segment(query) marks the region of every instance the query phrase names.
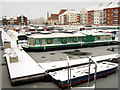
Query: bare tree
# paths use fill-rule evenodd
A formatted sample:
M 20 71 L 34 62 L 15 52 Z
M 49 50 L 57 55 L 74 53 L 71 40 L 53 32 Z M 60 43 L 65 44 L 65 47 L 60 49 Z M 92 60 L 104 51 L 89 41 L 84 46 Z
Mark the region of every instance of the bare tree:
M 45 19 L 42 17 L 38 18 L 40 19 L 34 18 L 36 19 L 32 19 L 30 20 L 31 24 L 43 25 L 41 24 L 45 23 Z

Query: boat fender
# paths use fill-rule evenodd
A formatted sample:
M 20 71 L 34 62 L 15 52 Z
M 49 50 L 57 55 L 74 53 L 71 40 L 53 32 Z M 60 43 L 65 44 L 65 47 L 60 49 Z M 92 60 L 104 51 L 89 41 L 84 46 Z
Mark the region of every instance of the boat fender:
M 44 45 L 44 50 L 46 50 L 46 47 Z

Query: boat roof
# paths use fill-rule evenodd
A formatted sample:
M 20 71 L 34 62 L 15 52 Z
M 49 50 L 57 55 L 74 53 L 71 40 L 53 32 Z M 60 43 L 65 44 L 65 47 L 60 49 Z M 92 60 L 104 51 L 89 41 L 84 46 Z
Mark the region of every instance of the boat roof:
M 103 33 L 96 31 L 97 32 L 93 31 L 90 31 L 92 30 L 88 31 L 85 30 L 81 32 L 87 35 L 97 36 L 102 35 L 111 35 L 108 33 Z
M 87 64 L 88 65 L 83 65 L 71 68 L 71 79 L 77 78 L 80 77 L 87 75 L 88 75 L 88 69 L 89 65 Z M 51 78 L 54 78 L 55 80 L 66 81 L 68 80 L 68 69 L 62 69 L 64 70 L 54 71 L 56 72 L 52 72 L 48 73 L 53 77 Z M 100 62 L 102 63 L 97 63 L 97 72 L 99 72 L 111 69 L 119 66 L 117 65 L 119 64 L 108 62 Z M 95 68 L 94 70 L 95 66 L 94 64 L 91 64 L 90 69 L 91 67 L 91 74 L 95 72 Z
M 28 37 L 35 38 L 49 38 L 62 37 L 72 37 L 75 36 L 73 37 L 82 36 L 87 36 L 81 33 L 73 33 L 75 34 L 67 33 L 52 33 L 50 34 L 34 34 Z
M 84 31 L 84 32 L 70 33 L 58 33 L 44 34 L 33 34 L 30 36 L 28 37 L 33 38 L 49 38 L 62 37 L 75 37 L 80 36 L 83 37 L 81 36 L 91 35 L 95 36 L 102 35 L 109 35 L 111 34 L 96 32 L 98 33 L 94 32 L 88 31 L 90 32 L 86 31 Z

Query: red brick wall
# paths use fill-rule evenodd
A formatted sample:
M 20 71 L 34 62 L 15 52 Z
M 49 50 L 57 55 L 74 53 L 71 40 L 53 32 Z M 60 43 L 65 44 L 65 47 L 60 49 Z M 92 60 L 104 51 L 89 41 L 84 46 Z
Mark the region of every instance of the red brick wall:
M 118 25 L 120 25 L 120 7 L 118 7 Z
M 67 15 L 64 15 L 65 19 L 65 24 L 67 24 Z
M 106 25 L 118 25 L 119 24 L 120 21 L 120 12 L 118 8 L 119 7 L 115 8 L 109 8 L 104 10 L 107 10 L 106 15 Z M 118 11 L 118 16 L 119 17 L 115 17 L 116 12 L 115 14 L 115 9 L 118 9 L 119 13 Z M 118 21 L 113 20 L 116 18 L 117 18 Z M 112 24 L 116 22 L 117 22 L 118 24 Z
M 27 17 L 25 17 L 25 25 L 27 25 Z
M 17 17 L 17 25 L 19 25 L 19 17 Z
M 77 23 L 80 23 L 80 14 L 77 14 Z
M 93 9 L 92 11 L 88 11 L 88 25 L 91 25 L 92 21 L 92 14 L 90 13 L 94 12 Z

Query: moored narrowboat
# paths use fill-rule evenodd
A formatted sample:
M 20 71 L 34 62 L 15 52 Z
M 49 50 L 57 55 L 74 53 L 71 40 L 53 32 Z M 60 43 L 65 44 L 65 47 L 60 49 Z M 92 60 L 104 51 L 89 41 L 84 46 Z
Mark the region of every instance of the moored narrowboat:
M 41 49 L 45 50 L 54 49 L 61 49 L 65 48 L 63 49 L 72 48 L 81 47 L 95 45 L 95 46 L 99 44 L 107 44 L 114 43 L 115 41 L 115 37 L 109 34 L 97 32 L 98 33 L 94 32 L 77 32 L 75 33 L 49 33 L 33 34 L 29 36 L 28 35 L 28 39 L 27 46 L 26 46 L 22 48 L 35 49 Z

